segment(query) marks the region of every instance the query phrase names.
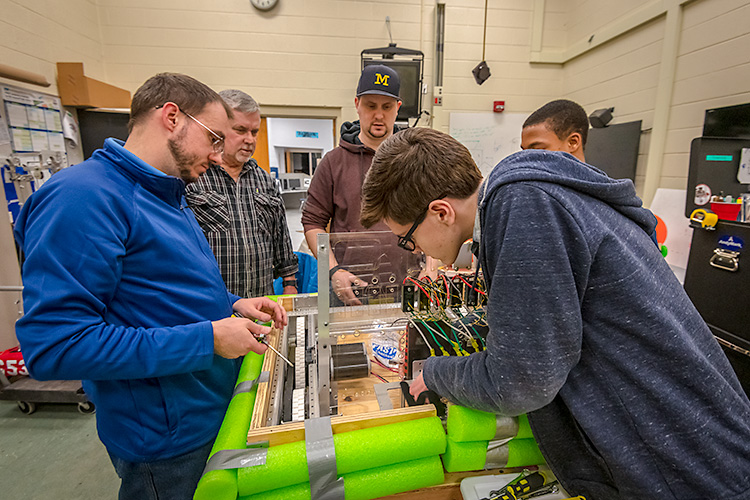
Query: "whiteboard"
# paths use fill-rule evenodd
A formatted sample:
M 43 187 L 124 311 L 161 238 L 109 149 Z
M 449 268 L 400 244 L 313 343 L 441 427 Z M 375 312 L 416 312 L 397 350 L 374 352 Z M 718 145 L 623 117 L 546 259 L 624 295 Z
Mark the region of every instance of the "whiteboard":
M 450 135 L 467 147 L 481 172 L 486 177 L 500 160 L 515 152 L 520 151 L 521 131 L 523 123 L 529 114 L 521 113 L 497 113 L 493 112 L 473 113 L 454 113 L 450 113 Z

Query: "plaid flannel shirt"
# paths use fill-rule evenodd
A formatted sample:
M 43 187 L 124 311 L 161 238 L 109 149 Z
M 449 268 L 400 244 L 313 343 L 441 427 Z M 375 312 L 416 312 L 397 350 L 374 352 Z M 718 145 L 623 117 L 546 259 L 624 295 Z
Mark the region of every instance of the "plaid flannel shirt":
M 298 269 L 297 258 L 293 251 L 285 214 L 284 204 L 274 180 L 251 159 L 243 167 L 237 182 L 220 166 L 213 165 L 194 183 L 189 184 L 186 191 L 186 200 L 193 211 L 216 257 L 222 275 L 229 291 L 242 297 L 254 297 L 273 294 L 273 279 L 279 276 L 294 276 Z

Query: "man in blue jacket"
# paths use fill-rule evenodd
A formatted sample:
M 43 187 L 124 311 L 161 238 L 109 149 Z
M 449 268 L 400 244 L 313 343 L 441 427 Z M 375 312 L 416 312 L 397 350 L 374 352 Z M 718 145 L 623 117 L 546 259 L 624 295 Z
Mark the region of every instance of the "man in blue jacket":
M 630 180 L 615 180 L 565 152 L 534 150 L 518 152 L 500 162 L 480 187 L 481 175 L 466 148 L 448 135 L 430 129 L 412 128 L 391 137 L 379 147 L 363 187 L 362 224 L 367 227 L 382 219 L 399 238 L 402 248 L 422 252 L 451 265 L 465 239 L 479 241 L 479 260 L 487 285 L 487 350 L 466 357 L 446 356 L 427 358 L 422 374 L 412 383 L 413 395 L 430 388 L 455 403 L 508 416 L 527 413 L 535 437 L 551 469 L 568 492 L 591 500 L 672 499 L 750 499 L 750 404 L 724 354 L 651 239 L 657 221 L 642 205 Z
M 227 292 L 214 257 L 201 230 L 184 199 L 185 186 L 207 170 L 210 161 L 219 161 L 231 111 L 216 92 L 186 75 L 163 73 L 148 79 L 133 96 L 127 142 L 110 139 L 86 161 L 56 174 L 25 202 L 15 228 L 15 236 L 26 257 L 23 268 L 25 314 L 17 323 L 16 330 L 30 374 L 38 379 L 82 379 L 86 393 L 97 407 L 97 430 L 122 481 L 119 499 L 191 499 L 230 399 L 242 355 L 266 350 L 253 336 L 271 331 L 247 318 L 274 322 L 278 328 L 287 322 L 283 308 L 266 298 L 243 299 Z M 234 310 L 245 318 L 230 318 Z

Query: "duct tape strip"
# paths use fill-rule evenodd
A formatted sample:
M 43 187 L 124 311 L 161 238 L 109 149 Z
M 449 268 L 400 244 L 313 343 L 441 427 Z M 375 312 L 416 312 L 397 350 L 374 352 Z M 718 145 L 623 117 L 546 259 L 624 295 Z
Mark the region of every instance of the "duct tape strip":
M 219 450 L 209 458 L 203 472 L 203 475 L 212 470 L 229 469 L 235 469 L 256 466 L 265 464 L 268 448 L 252 448 L 250 449 L 241 449 Z
M 513 438 L 507 438 L 502 440 L 494 440 L 488 442 L 485 465 L 484 468 L 487 469 L 503 468 L 507 466 L 509 454 L 508 442 Z
M 519 427 L 518 417 L 507 417 L 499 415 L 496 415 L 496 432 L 492 440 L 498 440 L 515 437 L 518 433 Z
M 262 371 L 259 376 L 252 380 L 244 381 L 237 384 L 231 397 L 234 398 L 237 394 L 250 392 L 256 384 L 258 384 L 269 381 L 270 375 L 268 371 Z
M 337 472 L 335 452 L 331 424 L 331 418 L 329 416 L 305 420 L 305 438 L 311 493 L 312 500 L 344 500 L 344 483 L 343 478 L 337 478 Z

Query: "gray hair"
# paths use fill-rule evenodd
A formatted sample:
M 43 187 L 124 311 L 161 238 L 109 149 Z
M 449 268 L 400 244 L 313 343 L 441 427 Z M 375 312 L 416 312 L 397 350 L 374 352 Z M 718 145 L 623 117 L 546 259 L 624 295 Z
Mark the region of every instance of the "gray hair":
M 237 89 L 227 89 L 218 93 L 226 103 L 234 110 L 244 113 L 254 113 L 259 111 L 259 105 L 251 96 L 244 92 Z

